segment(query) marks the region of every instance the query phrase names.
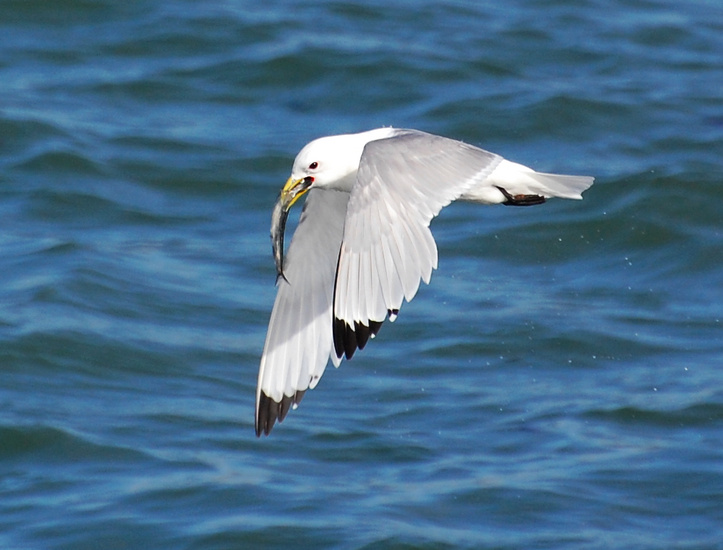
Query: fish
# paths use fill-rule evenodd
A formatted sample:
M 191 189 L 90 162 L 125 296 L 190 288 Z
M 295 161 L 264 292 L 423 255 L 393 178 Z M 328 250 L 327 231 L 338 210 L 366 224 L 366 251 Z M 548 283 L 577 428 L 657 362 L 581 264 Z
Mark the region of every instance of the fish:
M 286 223 L 288 218 L 289 209 L 285 208 L 281 196 L 274 206 L 272 213 L 271 233 L 272 246 L 272 250 L 276 268 L 277 278 L 277 284 L 280 278 L 289 283 L 283 272 L 284 252 L 284 240 Z
M 270 233 L 272 242 L 272 250 L 275 262 L 277 275 L 277 284 L 280 278 L 289 283 L 283 272 L 284 252 L 284 240 L 286 224 L 289 212 L 292 206 L 302 195 L 308 191 L 314 181 L 313 177 L 307 176 L 307 177 L 295 180 L 290 177 L 281 191 L 278 199 L 274 206 L 272 213 L 272 220 Z

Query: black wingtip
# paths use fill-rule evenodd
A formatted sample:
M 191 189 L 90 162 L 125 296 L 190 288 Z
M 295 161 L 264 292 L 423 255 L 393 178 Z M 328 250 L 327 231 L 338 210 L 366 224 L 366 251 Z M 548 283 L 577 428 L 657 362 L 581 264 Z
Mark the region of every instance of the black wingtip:
M 268 436 L 277 420 L 281 423 L 283 421 L 291 407 L 300 403 L 304 395 L 306 390 L 300 390 L 291 396 L 283 396 L 280 402 L 276 402 L 262 391 L 259 398 L 258 409 L 255 428 L 256 436 L 259 437 L 263 434 Z
M 355 322 L 354 325 L 354 330 L 357 342 L 357 346 L 359 350 L 363 350 L 371 335 L 370 328 L 365 325 L 361 323 Z
M 365 324 L 355 322 L 355 329 L 358 347 L 361 351 L 365 347 L 370 338 L 375 337 L 378 333 L 383 323 L 383 322 L 370 320 L 368 326 L 364 325 Z
M 383 323 L 380 321 L 368 321 L 368 326 L 362 323 L 355 322 L 353 327 L 341 320 L 335 317 L 333 323 L 333 336 L 335 352 L 338 358 L 345 356 L 347 360 L 352 358 L 357 349 L 364 349 L 369 339 L 377 335 Z
M 333 337 L 334 347 L 337 358 L 340 358 L 344 356 L 346 347 L 345 342 L 345 338 L 347 330 L 347 326 L 345 322 L 335 317 L 334 316 L 333 325 Z
M 260 437 L 262 433 L 268 436 L 278 417 L 279 404 L 269 397 L 262 391 L 259 398 L 258 408 L 256 418 L 256 436 Z

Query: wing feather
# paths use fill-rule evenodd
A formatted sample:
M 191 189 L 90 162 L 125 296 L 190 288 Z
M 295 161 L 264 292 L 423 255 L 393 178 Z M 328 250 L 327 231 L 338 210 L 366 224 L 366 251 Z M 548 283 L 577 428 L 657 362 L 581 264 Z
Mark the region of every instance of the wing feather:
M 256 405 L 256 432 L 268 434 L 276 420 L 282 420 L 289 406 L 298 402 L 306 389 L 314 386 L 323 373 L 330 357 L 337 366 L 340 360 L 333 351 L 332 330 L 332 305 L 335 274 L 349 194 L 341 191 L 312 189 L 309 193 L 286 257 L 284 271 L 286 279 L 279 279 L 277 294 L 271 316 L 259 370 Z
M 404 300 L 410 301 L 418 291 L 420 280 L 427 282 L 437 265 L 437 248 L 428 225 L 442 208 L 470 189 L 481 184 L 502 160 L 499 156 L 457 141 L 412 130 L 401 130 L 392 137 L 367 143 L 362 155 L 356 182 L 351 192 L 337 272 L 337 282 L 334 294 L 335 331 L 345 326 L 352 330 L 357 324 L 383 323 L 388 312 L 396 313 Z M 352 287 L 350 280 L 358 286 Z

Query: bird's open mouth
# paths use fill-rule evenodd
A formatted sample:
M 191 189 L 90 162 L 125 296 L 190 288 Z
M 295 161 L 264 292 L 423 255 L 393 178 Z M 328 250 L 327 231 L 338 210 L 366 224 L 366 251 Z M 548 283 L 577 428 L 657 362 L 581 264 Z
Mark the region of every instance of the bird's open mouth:
M 285 228 L 289 212 L 294 203 L 309 189 L 314 180 L 312 177 L 308 176 L 297 180 L 290 179 L 286 182 L 274 207 L 272 214 L 271 235 L 272 243 L 272 247 L 277 273 L 277 281 L 279 277 L 286 279 L 283 272 L 284 248 L 284 242 Z

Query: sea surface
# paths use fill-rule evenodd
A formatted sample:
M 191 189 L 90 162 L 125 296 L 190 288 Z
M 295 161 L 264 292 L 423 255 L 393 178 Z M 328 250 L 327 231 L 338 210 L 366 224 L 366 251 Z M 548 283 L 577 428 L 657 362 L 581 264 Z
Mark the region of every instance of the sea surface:
M 0 549 L 223 549 L 246 548 L 379 549 L 722 549 L 723 535 L 723 5 L 718 0 L 304 1 L 220 1 L 2 0 L 0 9 Z M 556 200 L 529 209 L 453 204 L 432 222 L 441 261 L 431 280 L 367 348 L 337 370 L 330 366 L 320 383 L 268 438 L 256 439 L 253 424 L 256 375 L 276 286 L 269 231 L 271 209 L 299 148 L 315 137 L 388 125 L 415 128 L 466 141 L 542 171 L 596 176 L 583 201 Z

